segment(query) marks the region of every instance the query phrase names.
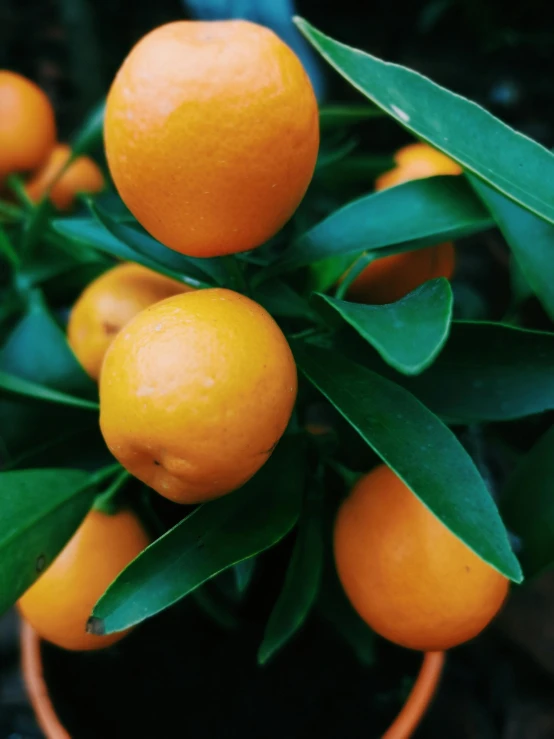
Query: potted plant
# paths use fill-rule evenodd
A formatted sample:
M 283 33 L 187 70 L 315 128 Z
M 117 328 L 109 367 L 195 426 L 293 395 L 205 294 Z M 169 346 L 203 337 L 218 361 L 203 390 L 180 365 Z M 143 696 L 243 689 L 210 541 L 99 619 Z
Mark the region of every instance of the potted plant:
M 106 97 L 68 146 L 55 145 L 54 115 L 41 90 L 17 75 L 0 71 L 0 102 L 10 101 L 7 132 L 0 137 L 0 169 L 7 195 L 0 203 L 1 312 L 0 401 L 3 470 L 0 474 L 0 610 L 17 603 L 21 615 L 23 667 L 31 700 L 47 737 L 164 733 L 184 710 L 191 735 L 221 735 L 229 725 L 239 736 L 337 734 L 409 737 L 426 711 L 440 676 L 445 651 L 480 634 L 504 604 L 510 585 L 536 572 L 550 564 L 550 431 L 529 451 L 510 448 L 504 421 L 521 420 L 533 442 L 543 431 L 554 402 L 551 379 L 554 334 L 525 326 L 520 305 L 531 293 L 552 316 L 549 246 L 554 232 L 553 155 L 478 107 L 414 72 L 339 43 L 298 18 L 297 25 L 316 51 L 368 100 L 354 105 L 318 106 L 309 80 L 295 54 L 269 30 L 248 22 L 177 22 L 155 29 L 130 50 Z M 463 258 L 463 239 L 497 227 L 505 238 L 518 287 L 504 321 L 481 314 L 470 285 L 450 281 Z M 361 187 L 355 155 L 338 134 L 386 115 L 413 137 L 390 161 L 366 159 L 367 180 Z M 495 450 L 513 476 L 495 487 L 482 449 Z M 89 156 L 103 135 L 107 164 L 103 173 Z

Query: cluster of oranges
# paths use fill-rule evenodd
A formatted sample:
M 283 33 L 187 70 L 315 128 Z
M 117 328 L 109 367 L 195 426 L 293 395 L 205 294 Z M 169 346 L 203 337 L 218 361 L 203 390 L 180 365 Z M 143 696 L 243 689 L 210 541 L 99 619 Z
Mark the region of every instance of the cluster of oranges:
M 70 163 L 71 147 L 56 142 L 56 126 L 53 108 L 49 100 L 42 90 L 28 79 L 10 71 L 0 70 L 0 188 L 7 175 L 32 173 L 24 186 L 30 201 L 38 202 L 48 195 L 55 206 L 62 211 L 72 208 L 76 195 L 83 193 L 96 193 L 104 188 L 104 180 L 101 170 L 88 156 L 77 157 Z
M 108 97 L 105 124 L 106 155 L 112 178 L 125 204 L 145 229 L 173 250 L 196 257 L 224 256 L 255 248 L 275 234 L 295 210 L 309 185 L 317 156 L 319 136 L 317 104 L 308 78 L 295 54 L 269 30 L 243 21 L 211 23 L 177 22 L 155 29 L 135 46 L 117 74 Z M 120 264 L 94 281 L 74 304 L 68 327 L 68 341 L 85 370 L 99 382 L 101 431 L 110 450 L 123 467 L 162 496 L 181 504 L 199 504 L 238 489 L 265 463 L 287 427 L 296 400 L 297 376 L 294 358 L 283 332 L 265 309 L 243 294 L 221 288 L 194 290 L 135 264 Z M 438 521 L 389 468 L 381 466 L 360 480 L 339 511 L 335 528 L 335 556 L 339 577 L 354 607 L 375 631 L 406 647 L 431 651 L 446 649 L 479 633 L 499 609 L 508 589 L 508 581 L 473 553 Z M 19 601 L 21 612 L 43 637 L 71 650 L 105 647 L 123 634 L 98 637 L 86 634 L 86 623 L 96 600 L 121 569 L 148 544 L 148 537 L 135 515 L 125 510 L 111 517 L 94 509 L 57 559 Z M 452 244 L 445 244 L 374 261 L 352 284 L 347 296 L 360 302 L 383 303 L 395 301 L 431 277 L 451 276 L 455 262 Z M 417 177 L 460 173 L 456 164 L 424 144 L 415 144 L 397 153 L 396 168 L 378 179 L 378 190 Z M 10 171 L 38 167 L 53 149 L 53 117 L 46 142 L 33 144 L 33 157 L 14 153 Z M 44 117 L 49 108 L 35 88 L 29 88 L 42 102 Z M 91 551 L 104 553 L 90 566 Z

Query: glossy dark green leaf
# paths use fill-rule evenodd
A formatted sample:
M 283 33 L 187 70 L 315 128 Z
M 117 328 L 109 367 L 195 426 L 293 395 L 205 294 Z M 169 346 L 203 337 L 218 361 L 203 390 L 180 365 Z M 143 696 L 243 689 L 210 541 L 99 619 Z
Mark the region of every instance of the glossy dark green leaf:
M 495 504 L 469 455 L 453 433 L 438 418 L 402 387 L 332 351 L 295 342 L 293 347 L 299 369 L 334 406 L 378 455 L 393 469 L 432 512 L 456 535 L 483 559 L 515 582 L 522 581 L 521 568 L 509 545 L 507 534 Z
M 411 181 L 361 198 L 340 209 L 301 236 L 264 275 L 264 280 L 271 275 L 296 269 L 314 262 L 332 257 L 378 250 L 380 256 L 463 237 L 491 227 L 494 222 L 463 177 L 442 176 Z
M 31 296 L 29 306 L 25 315 L 15 327 L 0 350 L 0 369 L 29 381 L 69 394 L 73 394 L 89 398 L 97 398 L 97 387 L 79 364 L 67 342 L 66 336 L 51 315 L 39 291 L 34 291 Z
M 298 527 L 295 544 L 286 575 L 284 585 L 266 626 L 263 640 L 258 651 L 258 664 L 265 664 L 278 650 L 282 648 L 304 623 L 317 597 L 321 576 L 323 560 L 323 544 L 321 510 L 321 491 L 315 490 L 308 493 Z
M 554 334 L 527 330 L 505 325 L 487 322 L 453 321 L 449 338 L 436 360 L 427 370 L 417 377 L 405 377 L 392 371 L 354 335 L 337 336 L 337 344 L 348 356 L 389 377 L 413 393 L 431 410 L 445 419 L 462 423 L 469 423 L 515 419 L 554 409 L 554 378 L 552 374 L 554 363 Z
M 263 283 L 256 288 L 253 295 L 254 299 L 275 316 L 291 318 L 300 318 L 313 319 L 314 312 L 308 301 L 300 295 L 287 283 L 278 279 L 269 281 Z
M 509 480 L 501 499 L 501 511 L 508 526 L 521 540 L 521 547 L 520 557 L 526 577 L 531 577 L 554 565 L 554 497 L 553 492 L 554 470 L 554 427 L 551 427 L 539 440 L 521 461 Z
M 205 284 L 195 278 L 185 277 L 178 272 L 168 269 L 153 259 L 135 250 L 122 241 L 113 236 L 103 225 L 93 218 L 67 218 L 52 221 L 52 225 L 55 231 L 73 244 L 77 248 L 95 249 L 116 258 L 137 263 L 185 284 L 189 284 L 193 287 L 201 287 Z
M 348 302 L 320 294 L 317 299 L 327 304 L 376 349 L 385 361 L 397 370 L 405 374 L 416 374 L 421 372 L 432 363 L 442 348 L 447 338 L 451 322 L 453 297 L 449 282 L 444 277 L 423 284 L 398 302 L 387 305 L 365 305 Z
M 96 402 L 73 396 L 21 378 L 0 370 L 0 396 L 16 396 L 79 408 L 95 411 L 99 411 L 99 406 Z
M 50 564 L 72 535 L 88 511 L 93 501 L 93 491 L 84 489 L 90 474 L 79 470 L 59 469 L 42 469 L 5 472 L 0 474 L 0 614 L 9 608 Z
M 525 278 L 542 304 L 551 319 L 554 319 L 554 226 L 516 204 L 475 177 L 471 177 L 470 182 L 491 213 L 510 247 Z
M 384 116 L 382 112 L 377 106 L 356 103 L 358 104 L 332 104 L 326 105 L 320 108 L 320 127 L 323 132 L 337 128 L 341 129 L 346 126 L 358 124 L 376 118 Z
M 52 391 L 76 398 L 78 407 L 57 406 L 48 408 L 41 403 L 29 403 L 29 399 L 19 400 L 0 400 L 0 449 L 9 457 L 18 456 L 30 447 L 43 442 L 72 426 L 78 427 L 90 421 L 90 412 L 98 398 L 97 387 L 80 366 L 68 345 L 65 335 L 50 314 L 39 292 L 33 290 L 27 312 L 11 331 L 0 350 L 0 371 L 12 377 L 12 390 L 14 377 L 20 380 L 17 390 L 26 393 L 32 389 L 27 384 L 24 389 L 21 383 L 33 383 L 32 394 Z M 43 399 L 55 402 L 51 396 Z
M 105 228 L 117 239 L 127 244 L 130 248 L 155 262 L 170 271 L 195 278 L 204 284 L 206 279 L 210 280 L 209 284 L 223 284 L 225 276 L 225 271 L 221 261 L 217 258 L 203 259 L 188 257 L 168 248 L 153 238 L 139 227 L 121 223 L 112 217 L 105 211 L 90 202 L 89 207 L 92 213 Z
M 290 531 L 298 517 L 304 482 L 303 449 L 300 439 L 294 435 L 283 439 L 269 460 L 255 477 L 238 491 L 201 506 L 150 546 L 126 568 L 108 589 L 94 608 L 91 629 L 97 633 L 113 633 L 138 623 L 170 606 L 222 571 L 274 545 Z
M 414 393 L 427 405 L 442 416 L 467 422 L 498 421 L 520 418 L 554 408 L 554 380 L 552 373 L 554 358 L 554 334 L 527 330 L 491 323 L 453 322 L 449 340 L 433 366 L 419 377 L 407 379 L 405 386 Z
M 398 65 L 387 63 L 359 50 L 351 48 L 326 36 L 302 19 L 297 19 L 298 27 L 324 58 L 358 90 L 414 134 L 450 156 L 464 167 L 516 202 L 550 222 L 554 222 L 554 155 L 542 146 L 512 129 L 479 106 L 439 86 L 416 72 Z

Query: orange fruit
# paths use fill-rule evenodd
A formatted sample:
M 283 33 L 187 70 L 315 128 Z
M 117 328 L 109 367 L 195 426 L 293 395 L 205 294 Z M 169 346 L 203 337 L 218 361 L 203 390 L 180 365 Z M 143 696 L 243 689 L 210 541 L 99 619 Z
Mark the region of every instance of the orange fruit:
M 447 242 L 430 247 L 380 258 L 370 263 L 348 288 L 347 295 L 348 299 L 360 303 L 385 304 L 397 301 L 428 280 L 441 277 L 452 278 L 455 266 L 455 253 L 453 243 Z M 423 143 L 414 143 L 399 150 L 395 156 L 396 168 L 385 173 L 376 180 L 376 190 L 386 189 L 406 181 L 441 174 L 460 174 L 462 170 L 459 165 L 440 152 Z
M 455 251 L 452 243 L 448 242 L 442 244 L 380 258 L 370 263 L 351 284 L 347 291 L 347 298 L 352 301 L 361 303 L 382 304 L 392 303 L 400 299 L 428 280 L 440 277 L 450 278 L 454 272 L 455 260 Z
M 456 175 L 462 173 L 462 169 L 458 164 L 441 152 L 424 143 L 418 142 L 409 145 L 397 151 L 394 158 L 398 166 L 382 175 L 376 180 L 376 190 L 381 190 L 410 180 L 439 175 Z
M 474 637 L 492 620 L 504 602 L 508 591 L 508 580 L 476 555 L 441 523 L 389 467 L 381 465 L 359 480 L 339 510 L 334 529 L 334 548 L 337 571 L 347 596 L 358 613 L 377 633 L 400 645 L 417 650 L 436 651 L 448 649 Z
M 195 291 L 169 298 L 140 312 L 117 336 L 106 354 L 100 378 L 100 426 L 109 449 L 127 470 L 162 495 L 178 503 L 197 503 L 223 495 L 241 486 L 265 463 L 285 430 L 294 405 L 297 387 L 296 367 L 289 345 L 277 324 L 262 307 L 247 297 L 226 289 L 215 288 Z
M 135 263 L 124 263 L 109 270 L 90 283 L 73 306 L 68 323 L 68 341 L 78 360 L 89 375 L 94 379 L 98 379 L 104 356 L 113 339 L 125 324 L 142 310 L 151 305 L 173 295 L 193 289 Z
M 107 160 L 115 185 L 127 207 L 154 237 L 178 252 L 201 258 L 241 252 L 258 246 L 275 234 L 293 214 L 309 185 L 315 165 L 319 142 L 319 122 L 317 102 L 309 79 L 295 53 L 269 29 L 243 20 L 211 22 L 181 21 L 164 25 L 147 34 L 131 51 L 116 76 L 108 96 L 104 129 Z
M 18 601 L 18 608 L 22 616 L 42 638 L 67 650 L 92 650 L 104 648 L 120 640 L 127 632 L 98 636 L 86 632 L 87 623 L 94 606 L 106 589 L 119 574 L 151 541 L 141 523 L 132 512 L 123 510 L 112 516 L 92 509 L 66 546 L 39 578 Z
M 51 152 L 43 167 L 36 172 L 26 185 L 26 191 L 30 199 L 35 202 L 41 201 L 51 186 L 49 196 L 51 201 L 59 210 L 68 210 L 73 206 L 76 195 L 83 193 L 91 194 L 101 191 L 104 187 L 104 178 L 100 169 L 96 163 L 87 156 L 77 157 L 74 161 L 60 177 L 59 174 L 72 154 L 69 146 L 64 144 L 57 144 Z
M 53 108 L 45 93 L 35 84 L 21 75 L 5 70 L 0 70 L 0 179 L 12 173 L 29 171 L 39 167 L 46 158 L 54 145 L 56 136 L 56 128 Z

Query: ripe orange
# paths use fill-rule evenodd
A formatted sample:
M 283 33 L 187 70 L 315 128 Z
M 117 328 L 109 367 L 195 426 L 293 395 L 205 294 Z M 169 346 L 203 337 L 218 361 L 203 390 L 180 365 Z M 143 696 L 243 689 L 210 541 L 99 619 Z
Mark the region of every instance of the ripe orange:
M 348 288 L 347 295 L 348 299 L 360 303 L 385 304 L 397 301 L 430 279 L 441 277 L 451 278 L 455 264 L 455 255 L 453 243 L 447 242 L 439 245 L 380 258 L 369 264 Z
M 0 70 L 0 180 L 11 173 L 30 171 L 40 166 L 46 158 L 54 145 L 56 136 L 56 128 L 53 108 L 48 98 L 38 86 L 21 75 L 5 70 Z
M 243 20 L 214 22 L 182 21 L 161 26 L 144 37 L 131 51 L 115 78 L 108 96 L 105 123 L 106 154 L 113 180 L 124 202 L 143 226 L 160 241 L 175 250 L 191 256 L 206 257 L 236 253 L 257 247 L 276 233 L 293 214 L 308 187 L 315 165 L 319 142 L 318 105 L 308 77 L 295 53 L 270 30 Z
M 334 545 L 337 572 L 347 595 L 360 616 L 379 634 L 396 643 L 409 648 L 428 651 L 436 651 L 448 649 L 476 636 L 491 620 L 502 606 L 508 591 L 508 580 L 482 560 L 444 526 L 419 500 L 390 468 L 381 465 L 361 479 L 341 507 L 335 524 Z
M 99 636 L 86 633 L 86 625 L 95 604 L 114 579 L 151 541 L 135 514 L 129 511 L 121 511 L 114 515 L 108 515 L 92 509 L 63 550 L 46 570 L 18 601 L 18 607 L 22 616 L 36 631 L 44 639 L 68 650 L 92 650 L 104 648 L 121 639 L 128 632 Z
M 180 503 L 197 503 L 223 495 L 241 486 L 265 463 L 285 430 L 294 405 L 297 387 L 296 365 L 286 339 L 270 315 L 254 301 L 230 290 L 214 288 L 178 295 L 151 306 L 135 317 L 114 340 L 105 357 L 100 379 L 100 426 L 109 449 L 127 470 L 165 497 Z
M 439 175 L 456 175 L 462 173 L 462 168 L 455 162 L 441 152 L 424 143 L 418 142 L 409 145 L 397 151 L 394 158 L 397 166 L 376 179 L 376 190 L 381 190 L 410 180 Z
M 115 336 L 127 322 L 145 308 L 170 296 L 191 290 L 191 288 L 137 264 L 125 263 L 110 269 L 88 285 L 74 305 L 70 315 L 68 326 L 68 341 L 78 360 L 90 376 L 94 379 L 98 379 L 104 356 Z
M 359 303 L 385 304 L 397 301 L 430 279 L 441 277 L 452 278 L 455 266 L 455 251 L 452 243 L 448 242 L 439 245 L 376 259 L 354 280 L 347 292 L 348 299 Z M 398 166 L 376 180 L 376 190 L 386 189 L 406 181 L 441 174 L 458 174 L 462 171 L 458 164 L 426 144 L 414 143 L 399 150 L 394 157 Z
M 93 194 L 102 190 L 104 186 L 104 178 L 100 169 L 94 161 L 86 156 L 79 156 L 55 182 L 56 178 L 62 170 L 71 155 L 70 146 L 58 143 L 50 153 L 49 157 L 42 167 L 36 172 L 26 185 L 26 191 L 30 199 L 35 202 L 40 201 L 54 181 L 49 197 L 55 206 L 61 210 L 68 210 L 73 206 L 76 195 L 83 193 Z

